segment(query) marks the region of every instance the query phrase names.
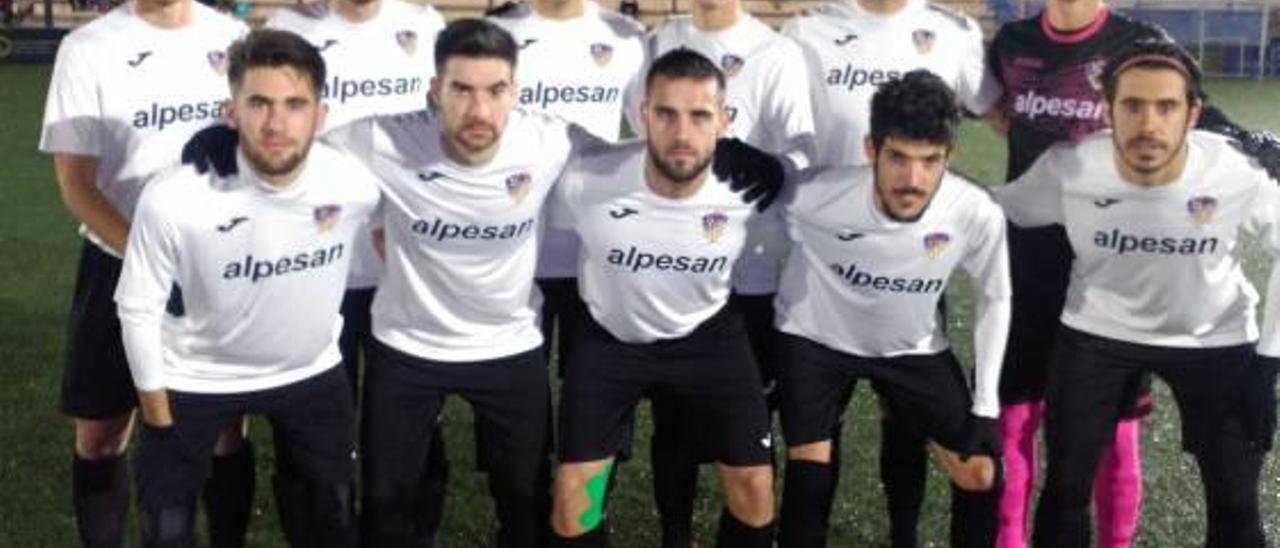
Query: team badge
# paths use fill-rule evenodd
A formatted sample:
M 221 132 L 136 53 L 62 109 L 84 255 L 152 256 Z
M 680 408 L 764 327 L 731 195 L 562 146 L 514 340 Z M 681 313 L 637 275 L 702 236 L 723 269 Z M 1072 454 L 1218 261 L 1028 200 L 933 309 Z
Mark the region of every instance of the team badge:
M 508 193 L 514 203 L 518 204 L 522 202 L 528 194 L 531 186 L 532 178 L 530 174 L 526 172 L 519 172 L 508 177 L 505 182 Z
M 207 53 L 207 60 L 213 70 L 219 74 L 224 75 L 227 73 L 229 62 L 228 58 L 225 52 L 220 50 L 214 50 Z
M 399 30 L 395 35 L 395 38 L 398 44 L 405 53 L 410 56 L 414 55 L 417 49 L 418 35 L 414 30 Z
M 1196 196 L 1189 199 L 1187 203 L 1187 209 L 1195 221 L 1199 225 L 1204 225 L 1213 221 L 1218 203 L 1216 199 L 1210 196 Z
M 739 56 L 731 54 L 725 54 L 721 60 L 721 68 L 729 78 L 738 74 L 745 64 L 745 60 Z
M 336 226 L 341 217 L 341 206 L 336 204 L 317 206 L 313 211 L 313 218 L 319 231 L 325 232 Z
M 943 253 L 947 247 L 951 238 L 946 232 L 931 232 L 924 236 L 923 243 L 926 254 L 930 259 L 935 259 Z
M 600 67 L 605 67 L 610 63 L 613 52 L 613 48 L 611 45 L 604 43 L 595 43 L 590 45 L 590 53 L 595 63 Z
M 1084 68 L 1086 78 L 1092 88 L 1096 91 L 1101 91 L 1103 87 L 1102 76 L 1106 61 L 1102 59 L 1098 59 L 1087 63 Z
M 704 235 L 709 243 L 715 243 L 722 238 L 726 229 L 728 221 L 727 215 L 721 212 L 716 211 L 702 216 L 702 227 Z
M 912 40 L 918 52 L 922 55 L 927 54 L 932 50 L 935 40 L 936 35 L 933 31 L 925 29 L 918 29 L 912 32 Z

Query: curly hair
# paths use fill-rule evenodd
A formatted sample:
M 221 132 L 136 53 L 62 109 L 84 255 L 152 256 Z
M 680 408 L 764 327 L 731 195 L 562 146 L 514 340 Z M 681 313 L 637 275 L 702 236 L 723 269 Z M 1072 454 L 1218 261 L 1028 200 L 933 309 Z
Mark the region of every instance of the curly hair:
M 900 79 L 883 84 L 872 98 L 870 132 L 873 146 L 878 150 L 888 137 L 901 139 L 923 141 L 951 147 L 960 116 L 955 94 L 947 84 L 935 74 L 923 69 L 909 71 Z

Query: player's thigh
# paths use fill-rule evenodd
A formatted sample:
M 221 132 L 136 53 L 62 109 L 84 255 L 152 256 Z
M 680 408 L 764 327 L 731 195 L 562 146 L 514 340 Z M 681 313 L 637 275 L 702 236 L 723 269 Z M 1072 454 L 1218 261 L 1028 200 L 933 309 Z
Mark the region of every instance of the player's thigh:
M 472 366 L 477 377 L 460 390 L 459 394 L 471 404 L 474 414 L 479 450 L 487 454 L 486 461 L 491 470 L 513 459 L 532 462 L 546 456 L 549 451 L 548 415 L 550 411 L 548 375 L 540 348 L 509 357 L 486 361 Z
M 168 394 L 173 422 L 169 427 L 157 427 L 141 424 L 135 469 L 139 500 L 144 508 L 156 509 L 180 505 L 193 504 L 209 472 L 213 448 L 220 430 L 229 422 L 245 412 L 243 401 L 235 395 L 185 393 L 171 390 Z
M 635 409 L 650 384 L 644 373 L 652 364 L 642 355 L 626 344 L 597 337 L 579 337 L 572 364 L 568 370 L 560 392 L 559 411 L 559 435 L 558 454 L 560 462 L 582 462 L 602 460 L 629 446 Z
M 688 411 L 687 421 L 692 429 L 695 453 L 705 459 L 731 466 L 758 466 L 770 463 L 772 443 L 767 404 L 761 391 L 758 372 L 745 336 L 722 341 L 716 352 L 696 356 L 678 365 L 663 385 L 668 386 L 679 407 Z M 707 340 L 709 348 L 715 342 Z
M 60 406 L 63 413 L 73 417 L 91 419 L 106 419 L 127 414 L 137 405 L 137 397 L 123 347 L 121 329 L 114 300 L 114 295 L 121 268 L 121 261 L 107 254 L 93 244 L 85 242 L 81 254 L 69 318 Z
M 1064 326 L 1061 330 L 1051 363 L 1046 395 L 1045 430 L 1047 454 L 1051 470 L 1060 467 L 1062 477 L 1084 482 L 1089 478 L 1102 449 L 1113 436 L 1114 427 L 1126 405 L 1125 397 L 1140 380 L 1146 364 L 1128 353 L 1128 344 L 1081 332 Z
M 389 496 L 389 490 L 402 491 L 417 483 L 430 442 L 430 436 L 446 395 L 444 372 L 440 365 L 403 353 L 373 339 L 370 345 L 369 364 L 366 370 L 361 401 L 360 443 L 365 492 L 374 496 Z
M 295 474 L 322 483 L 336 483 L 353 479 L 355 462 L 355 415 L 344 369 L 339 366 L 308 379 L 271 391 L 270 400 L 263 402 L 264 414 L 271 423 L 276 443 L 279 466 L 289 466 Z
M 1239 401 L 1242 378 L 1252 366 L 1253 351 L 1248 345 L 1213 349 L 1187 349 L 1178 351 L 1182 360 L 1165 359 L 1156 372 L 1169 386 L 1179 410 L 1183 449 L 1194 453 L 1201 449 L 1213 447 L 1221 443 L 1224 436 L 1239 438 L 1243 436 L 1242 427 L 1235 412 Z
M 963 369 L 950 350 L 933 354 L 905 356 L 875 360 L 870 367 L 873 386 L 887 407 L 895 426 L 915 437 L 929 439 L 953 451 L 962 450 L 972 401 Z
M 789 334 L 780 333 L 778 341 L 779 351 L 779 372 L 777 389 L 780 395 L 779 413 L 784 438 L 788 448 L 830 439 L 838 425 L 856 385 L 856 373 L 849 365 L 847 356 L 815 342 Z

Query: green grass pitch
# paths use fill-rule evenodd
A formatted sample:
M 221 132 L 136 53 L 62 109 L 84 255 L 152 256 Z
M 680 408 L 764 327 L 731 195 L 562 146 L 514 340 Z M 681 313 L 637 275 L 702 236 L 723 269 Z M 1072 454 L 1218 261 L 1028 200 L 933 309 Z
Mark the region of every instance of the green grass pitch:
M 0 409 L 0 547 L 57 547 L 74 545 L 74 526 L 70 512 L 68 459 L 71 440 L 70 424 L 56 410 L 66 313 L 79 241 L 69 216 L 60 205 L 49 159 L 35 151 L 49 68 L 0 66 L 0 258 Z M 1203 511 L 1195 462 L 1178 450 L 1175 410 L 1166 388 L 1158 386 L 1156 411 L 1144 429 L 1145 500 L 1137 545 L 1155 547 L 1195 546 L 1204 535 Z M 875 463 L 879 435 L 874 404 L 864 388 L 849 411 L 843 477 L 833 517 L 833 547 L 885 546 L 887 526 Z M 446 519 L 440 545 L 447 548 L 487 544 L 494 515 L 483 476 L 474 471 L 469 411 L 455 400 L 447 408 L 447 436 L 453 465 Z M 634 461 L 621 467 L 619 485 L 610 504 L 615 544 L 626 548 L 658 545 L 657 524 L 649 487 L 647 414 L 641 412 Z M 1209 88 L 1216 103 L 1245 125 L 1280 131 L 1280 84 L 1274 82 L 1214 81 Z M 249 543 L 254 546 L 285 546 L 277 526 L 268 480 L 271 469 L 267 425 L 257 421 L 252 428 L 260 449 L 259 491 Z M 985 128 L 969 125 L 961 140 L 958 167 L 985 181 L 998 181 L 1004 169 L 1003 145 Z M 921 532 L 924 546 L 946 546 L 947 492 L 944 478 L 933 469 Z M 1280 459 L 1272 455 L 1264 471 L 1263 513 L 1269 537 L 1280 540 Z M 959 281 L 950 292 L 954 340 L 959 356 L 970 359 L 968 284 Z M 709 546 L 720 507 L 711 475 L 705 468 L 696 521 L 703 544 Z M 1249 253 L 1250 272 L 1257 281 L 1270 261 L 1255 251 Z

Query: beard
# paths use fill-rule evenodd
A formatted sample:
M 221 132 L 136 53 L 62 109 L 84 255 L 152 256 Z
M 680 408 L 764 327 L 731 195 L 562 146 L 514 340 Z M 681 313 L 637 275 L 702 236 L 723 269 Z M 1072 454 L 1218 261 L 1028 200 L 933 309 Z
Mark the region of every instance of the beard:
M 669 160 L 655 148 L 651 141 L 647 146 L 650 160 L 653 166 L 666 178 L 675 184 L 687 184 L 691 182 L 704 172 L 710 165 L 713 159 L 712 155 L 695 158 L 693 162 L 686 167 Z
M 878 183 L 880 176 L 878 167 L 873 165 L 873 174 L 877 182 L 874 186 L 874 190 L 883 206 L 883 213 L 892 220 L 896 222 L 909 223 L 919 220 L 929 208 L 933 199 L 941 185 L 941 175 L 934 187 L 934 192 L 930 194 L 924 190 L 915 188 L 884 191 Z M 894 196 L 908 196 L 913 195 L 919 197 L 923 202 L 918 212 L 913 215 L 903 215 L 896 212 L 890 204 L 894 203 L 889 199 Z
M 246 147 L 241 148 L 245 158 L 255 172 L 264 176 L 277 176 L 289 174 L 298 168 L 307 156 L 312 143 L 309 139 L 300 150 L 276 160 L 270 158 L 256 150 Z
M 1177 156 L 1177 152 L 1181 150 L 1185 144 L 1186 134 L 1184 133 L 1181 139 L 1171 145 L 1157 139 L 1142 137 L 1137 137 L 1126 140 L 1123 144 L 1113 134 L 1113 141 L 1117 149 L 1121 151 L 1120 157 L 1127 167 L 1137 173 L 1145 175 L 1155 174 L 1166 168 Z M 1134 160 L 1130 153 L 1131 149 L 1137 148 L 1141 144 L 1155 144 L 1154 150 L 1164 152 L 1163 159 L 1153 164 Z

